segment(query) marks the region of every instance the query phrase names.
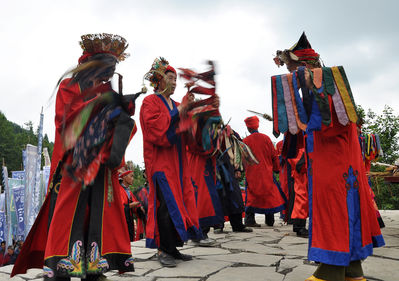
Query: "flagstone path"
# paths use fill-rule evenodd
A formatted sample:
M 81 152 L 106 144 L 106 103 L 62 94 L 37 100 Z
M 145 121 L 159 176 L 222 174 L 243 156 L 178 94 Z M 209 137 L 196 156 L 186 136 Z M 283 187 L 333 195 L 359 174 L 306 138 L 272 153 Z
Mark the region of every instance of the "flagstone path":
M 213 281 L 260 280 L 293 281 L 304 280 L 312 274 L 316 268 L 315 264 L 307 260 L 308 239 L 296 237 L 292 231 L 292 226 L 283 225 L 276 215 L 275 227 L 268 227 L 263 224 L 261 228 L 255 228 L 253 233 L 232 233 L 229 223 L 226 223 L 227 234 L 214 234 L 211 230 L 210 237 L 217 240 L 218 245 L 210 248 L 197 247 L 189 241 L 181 250 L 182 253 L 193 255 L 194 260 L 185 262 L 179 262 L 177 268 L 162 268 L 156 258 L 154 249 L 146 249 L 143 240 L 132 243 L 132 252 L 135 259 L 135 272 L 120 275 L 114 271 L 106 273 L 110 280 L 119 281 L 129 280 L 146 281 Z M 386 244 L 383 248 L 374 249 L 374 255 L 363 262 L 363 267 L 367 280 L 376 281 L 386 281 L 399 280 L 399 210 L 397 211 L 381 211 L 386 227 L 382 230 Z M 11 266 L 0 267 L 0 280 L 20 281 L 25 280 L 42 280 L 42 270 L 38 269 L 29 270 L 27 274 L 16 276 L 10 280 L 9 273 L 13 270 Z M 257 215 L 257 223 L 264 222 L 262 216 Z M 77 281 L 77 278 L 72 278 L 72 281 Z

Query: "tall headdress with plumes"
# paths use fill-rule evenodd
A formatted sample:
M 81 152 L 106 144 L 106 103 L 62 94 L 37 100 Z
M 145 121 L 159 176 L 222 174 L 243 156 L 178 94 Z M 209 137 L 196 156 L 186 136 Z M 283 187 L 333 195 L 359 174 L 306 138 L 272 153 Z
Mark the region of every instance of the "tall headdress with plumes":
M 83 62 L 88 58 L 93 55 L 101 53 L 108 53 L 114 55 L 118 61 L 122 61 L 130 55 L 124 52 L 128 46 L 126 39 L 121 36 L 112 34 L 104 33 L 100 33 L 98 34 L 87 34 L 81 36 L 82 41 L 79 42 L 81 47 L 83 51 L 83 55 L 79 59 L 79 63 Z
M 276 56 L 274 59 L 276 65 L 281 66 L 290 62 L 290 61 L 301 62 L 306 62 L 307 64 L 311 64 L 316 66 L 320 66 L 319 54 L 314 51 L 311 46 L 304 32 L 303 32 L 298 42 L 294 44 L 291 48 L 283 50 L 284 51 L 278 50 L 276 52 Z
M 162 57 L 160 57 L 155 59 L 152 65 L 150 70 L 144 75 L 144 79 L 149 81 L 151 86 L 155 88 L 157 88 L 160 82 L 164 76 L 166 71 L 171 71 L 175 73 L 176 73 L 175 69 L 174 68 L 170 66 L 168 61 Z

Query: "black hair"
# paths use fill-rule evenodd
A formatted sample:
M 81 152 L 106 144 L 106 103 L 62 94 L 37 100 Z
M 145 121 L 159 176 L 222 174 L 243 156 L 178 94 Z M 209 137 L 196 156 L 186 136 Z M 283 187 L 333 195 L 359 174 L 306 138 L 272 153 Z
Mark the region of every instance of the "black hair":
M 111 54 L 105 53 L 99 53 L 101 54 L 96 54 L 90 57 L 75 69 L 71 71 L 72 75 L 71 84 L 75 83 L 79 83 L 82 91 L 91 87 L 92 87 L 93 80 L 97 79 L 102 80 L 107 80 L 113 76 L 115 70 L 115 66 L 117 62 L 117 58 Z

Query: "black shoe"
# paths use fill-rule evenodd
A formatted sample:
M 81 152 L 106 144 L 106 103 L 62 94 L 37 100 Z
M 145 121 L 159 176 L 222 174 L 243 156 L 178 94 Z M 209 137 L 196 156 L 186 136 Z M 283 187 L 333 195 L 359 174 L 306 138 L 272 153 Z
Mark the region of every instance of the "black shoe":
M 233 230 L 233 232 L 241 232 L 246 233 L 253 232 L 253 229 L 248 227 L 244 227 L 244 228 L 236 230 Z
M 305 238 L 308 238 L 309 236 L 308 230 L 306 228 L 303 228 L 299 229 L 296 233 L 296 235 L 299 237 Z
M 193 257 L 192 256 L 187 254 L 183 254 L 179 251 L 177 251 L 174 255 L 173 253 L 173 257 L 176 259 L 178 259 L 184 261 L 188 261 L 193 259 Z
M 158 252 L 158 259 L 162 266 L 167 267 L 176 267 L 176 262 L 174 257 L 164 252 Z
M 261 225 L 255 222 L 251 223 L 245 223 L 245 226 L 248 227 L 261 227 Z

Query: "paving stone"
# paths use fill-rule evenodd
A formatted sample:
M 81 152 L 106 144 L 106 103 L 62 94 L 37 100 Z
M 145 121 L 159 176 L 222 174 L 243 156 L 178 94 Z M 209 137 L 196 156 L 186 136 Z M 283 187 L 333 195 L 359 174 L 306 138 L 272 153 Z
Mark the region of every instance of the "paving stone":
M 141 277 L 133 276 L 126 276 L 122 275 L 120 276 L 113 276 L 111 280 L 114 281 L 125 281 L 129 280 L 140 281 L 154 281 L 157 280 L 153 277 L 149 277 L 145 276 L 146 277 L 140 276 Z
M 226 255 L 202 256 L 199 258 L 206 260 L 213 260 L 226 261 L 235 263 L 239 263 L 250 264 L 268 267 L 273 265 L 277 263 L 282 257 L 278 256 L 266 255 L 262 254 L 250 253 L 241 252 L 243 253 L 232 254 Z
M 34 268 L 35 269 L 29 269 L 26 274 L 21 274 L 17 276 L 20 277 L 24 279 L 32 279 L 43 278 L 44 274 L 43 270 L 42 269 L 38 269 Z M 10 267 L 12 268 L 11 264 Z M 0 280 L 2 280 L 1 278 Z
M 381 247 L 379 248 L 374 248 L 373 251 L 373 255 L 377 256 L 381 256 L 390 258 L 397 259 L 399 263 L 399 249 L 393 248 Z
M 142 239 L 137 241 L 131 242 L 131 247 L 139 247 L 143 248 L 147 247 L 145 246 L 146 242 L 145 244 L 145 239 Z
M 133 258 L 136 260 L 140 259 L 141 260 L 147 260 L 151 258 L 156 255 L 156 251 L 155 253 L 154 251 L 149 253 L 133 254 Z
M 232 263 L 220 261 L 206 260 L 201 260 L 197 259 L 190 261 L 185 262 L 181 262 L 174 268 L 162 268 L 146 274 L 146 276 L 161 277 L 204 277 L 220 270 L 233 264 Z
M 199 281 L 203 278 L 157 278 L 157 281 Z
M 371 256 L 366 259 L 362 264 L 363 271 L 365 276 L 379 279 L 388 281 L 393 280 L 399 280 L 398 272 L 399 266 L 399 261 L 375 257 Z
M 283 273 L 287 273 L 287 271 L 290 271 L 299 266 L 304 265 L 303 260 L 299 259 L 287 259 L 285 258 L 281 260 L 278 269 L 277 267 L 277 272 Z
M 270 250 L 268 249 L 270 248 L 263 245 L 254 243 L 250 241 L 232 241 L 225 243 L 221 244 L 222 248 L 239 250 L 244 251 L 253 252 L 263 254 L 268 254 Z
M 2 273 L 6 273 L 10 274 L 12 271 L 13 265 L 8 265 L 0 267 L 0 272 Z
M 154 256 L 157 250 L 145 248 L 145 239 L 131 243 L 133 256 L 136 260 L 135 265 L 136 271 L 120 275 L 117 270 L 110 271 L 105 274 L 110 280 L 119 281 L 135 280 L 142 281 L 190 281 L 249 280 L 253 281 L 276 280 L 292 281 L 303 280 L 312 275 L 317 268 L 314 262 L 309 263 L 306 259 L 307 254 L 308 240 L 294 236 L 291 225 L 283 225 L 277 214 L 274 228 L 264 226 L 257 228 L 251 233 L 233 233 L 229 224 L 224 228 L 231 233 L 219 235 L 209 234 L 221 245 L 217 247 L 197 247 L 189 243 L 178 249 L 184 253 L 195 256 L 195 260 L 186 262 L 178 261 L 177 268 L 163 268 Z M 368 258 L 363 263 L 363 269 L 368 280 L 399 280 L 398 274 L 399 262 L 399 211 L 380 211 L 387 227 L 382 230 L 387 247 L 374 249 L 374 256 Z M 17 276 L 10 279 L 9 275 L 12 270 L 12 265 L 0 267 L 0 280 L 21 281 L 37 281 L 41 280 L 42 269 L 30 269 L 27 274 Z M 257 215 L 258 222 L 264 222 L 264 216 Z M 80 278 L 72 278 L 71 281 L 80 281 Z
M 195 256 L 212 255 L 224 255 L 232 253 L 228 250 L 215 247 L 193 247 L 195 248 L 186 249 L 181 251 L 181 253 L 187 254 Z
M 308 244 L 308 239 L 303 238 L 295 236 L 294 236 L 289 235 L 285 236 L 280 240 L 278 244 L 280 245 L 285 244 L 283 245 L 298 244 Z
M 317 267 L 313 265 L 302 265 L 295 267 L 293 270 L 285 275 L 284 281 L 293 281 L 304 280 L 309 277 L 312 276 L 315 271 Z
M 295 255 L 300 256 L 307 256 L 308 252 L 308 244 L 288 245 L 280 244 L 279 242 L 278 246 L 282 248 L 285 252 L 285 254 Z
M 158 261 L 148 260 L 150 261 L 145 261 L 135 262 L 134 265 L 135 269 L 139 269 L 156 270 L 162 268 L 162 266 Z
M 284 275 L 275 272 L 275 268 L 261 267 L 235 267 L 229 268 L 224 269 L 208 278 L 207 281 L 224 281 L 229 280 L 227 281 L 258 280 L 267 281 L 271 280 L 276 281 L 281 281 L 284 279 Z
M 397 228 L 397 233 L 395 234 L 383 234 L 383 235 L 385 242 L 385 247 L 399 248 L 399 236 L 395 236 L 395 235 L 399 235 L 399 231 Z

